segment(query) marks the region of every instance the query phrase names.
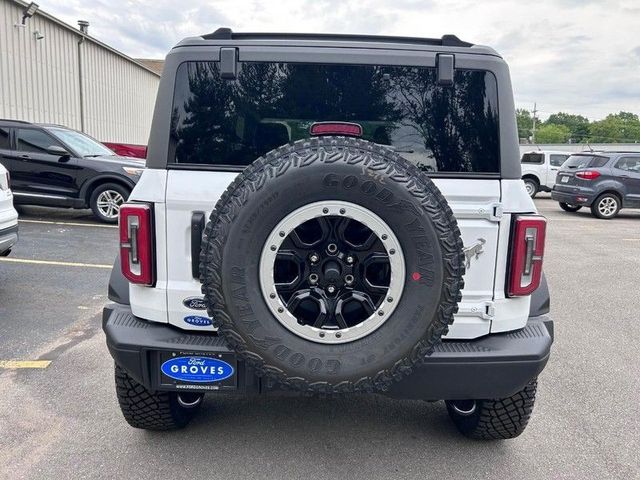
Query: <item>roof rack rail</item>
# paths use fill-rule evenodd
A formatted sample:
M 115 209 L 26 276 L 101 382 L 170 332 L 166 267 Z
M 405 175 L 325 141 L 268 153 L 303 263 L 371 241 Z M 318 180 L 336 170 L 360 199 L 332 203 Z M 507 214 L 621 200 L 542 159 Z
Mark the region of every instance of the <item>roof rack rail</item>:
M 8 119 L 0 118 L 0 122 L 7 122 L 23 124 L 32 124 L 32 122 L 30 122 L 22 120 Z
M 449 34 L 443 35 L 440 39 L 415 37 L 391 36 L 364 35 L 356 34 L 335 34 L 313 33 L 234 33 L 230 28 L 222 27 L 209 34 L 202 35 L 202 38 L 208 40 L 238 40 L 271 39 L 312 40 L 364 41 L 386 43 L 411 43 L 444 46 L 449 47 L 470 47 L 474 44 L 460 40 L 457 36 Z

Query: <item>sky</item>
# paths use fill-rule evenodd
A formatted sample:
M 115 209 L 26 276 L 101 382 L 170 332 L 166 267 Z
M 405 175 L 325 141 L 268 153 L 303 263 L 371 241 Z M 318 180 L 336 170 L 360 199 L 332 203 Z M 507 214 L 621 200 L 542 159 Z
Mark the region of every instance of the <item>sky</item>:
M 221 26 L 248 32 L 298 32 L 353 33 L 437 37 L 451 33 L 468 42 L 492 46 L 506 59 L 510 67 L 516 106 L 532 110 L 535 102 L 542 118 L 559 111 L 581 114 L 594 121 L 603 118 L 609 113 L 625 110 L 640 114 L 640 0 L 538 0 L 534 1 L 418 0 L 274 0 L 262 2 L 251 0 L 146 0 L 39 0 L 40 8 L 75 27 L 80 19 L 90 21 L 89 34 L 134 58 L 163 58 L 171 47 L 182 38 L 211 32 Z

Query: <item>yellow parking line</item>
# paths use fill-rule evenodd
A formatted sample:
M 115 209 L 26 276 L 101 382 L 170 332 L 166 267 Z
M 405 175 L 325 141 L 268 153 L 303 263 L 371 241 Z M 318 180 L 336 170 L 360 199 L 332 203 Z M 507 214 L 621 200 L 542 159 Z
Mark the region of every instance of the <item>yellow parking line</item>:
M 0 257 L 0 262 L 33 264 L 42 265 L 62 266 L 71 267 L 83 267 L 90 268 L 111 269 L 114 265 L 98 264 L 92 264 L 72 262 L 52 261 L 39 260 L 25 259 L 4 257 Z
M 38 220 L 32 220 L 20 219 L 19 222 L 22 223 L 45 224 L 58 225 L 79 226 L 86 227 L 109 228 L 114 229 L 119 227 L 116 225 L 110 225 L 89 223 L 71 222 L 46 221 Z
M 0 369 L 45 369 L 51 364 L 51 360 L 29 360 L 25 361 L 17 360 L 0 360 Z

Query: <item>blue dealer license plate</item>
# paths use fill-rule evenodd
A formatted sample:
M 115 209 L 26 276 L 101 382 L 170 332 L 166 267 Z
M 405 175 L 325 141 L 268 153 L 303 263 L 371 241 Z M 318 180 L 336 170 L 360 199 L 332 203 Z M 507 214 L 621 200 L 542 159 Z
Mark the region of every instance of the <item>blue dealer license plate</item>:
M 159 359 L 159 368 L 160 386 L 189 390 L 228 390 L 237 388 L 237 362 L 233 354 L 192 353 L 178 352 L 160 352 Z

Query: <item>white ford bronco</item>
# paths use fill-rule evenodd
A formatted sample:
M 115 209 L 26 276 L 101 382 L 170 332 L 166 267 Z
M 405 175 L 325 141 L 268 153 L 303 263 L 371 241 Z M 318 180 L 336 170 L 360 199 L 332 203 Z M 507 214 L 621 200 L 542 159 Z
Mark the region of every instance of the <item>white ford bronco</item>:
M 253 395 L 282 390 L 304 394 L 380 393 L 402 399 L 444 400 L 457 429 L 471 438 L 499 439 L 516 437 L 524 430 L 532 411 L 538 378 L 549 357 L 553 336 L 548 292 L 542 269 L 546 224 L 523 187 L 513 99 L 507 64 L 494 50 L 447 35 L 439 39 L 345 35 L 235 33 L 225 28 L 180 42 L 167 56 L 156 104 L 148 150 L 147 168 L 120 213 L 120 253 L 113 270 L 103 322 L 107 345 L 115 361 L 116 392 L 124 417 L 134 428 L 169 429 L 186 426 L 208 395 Z

